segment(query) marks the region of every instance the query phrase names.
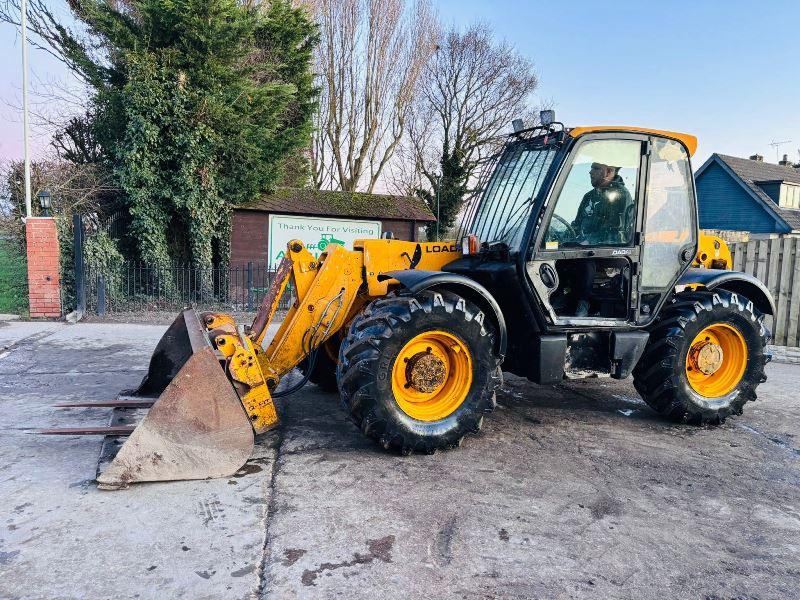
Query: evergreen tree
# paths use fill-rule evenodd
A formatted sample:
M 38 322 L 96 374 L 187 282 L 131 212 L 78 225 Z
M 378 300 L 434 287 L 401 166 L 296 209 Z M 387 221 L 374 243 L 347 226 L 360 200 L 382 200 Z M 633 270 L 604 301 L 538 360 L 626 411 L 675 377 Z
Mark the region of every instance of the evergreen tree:
M 299 149 L 308 144 L 316 95 L 310 66 L 318 32 L 303 8 L 294 8 L 289 0 L 276 0 L 265 5 L 245 6 L 233 0 L 127 0 L 113 3 L 103 0 L 75 0 L 70 3 L 77 18 L 87 26 L 89 37 L 79 39 L 61 27 L 57 45 L 71 66 L 95 91 L 88 114 L 97 157 L 111 169 L 129 207 L 139 258 L 151 264 L 165 265 L 174 260 L 187 260 L 202 268 L 228 259 L 231 208 L 275 186 L 282 176 L 286 159 L 291 159 L 294 171 Z

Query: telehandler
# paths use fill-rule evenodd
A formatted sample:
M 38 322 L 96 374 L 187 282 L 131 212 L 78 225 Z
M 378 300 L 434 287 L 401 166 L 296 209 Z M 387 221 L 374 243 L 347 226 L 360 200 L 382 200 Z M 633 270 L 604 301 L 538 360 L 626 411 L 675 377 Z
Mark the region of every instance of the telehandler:
M 566 127 L 548 118 L 544 125 L 510 134 L 481 196 L 466 212 L 456 240 L 415 243 L 386 238 L 358 240 L 351 251 L 331 242 L 317 259 L 297 240 L 291 242 L 251 326 L 238 326 L 228 314 L 183 310 L 157 345 L 140 388 L 111 402 L 77 406 L 151 407 L 138 426 L 49 430 L 45 433 L 130 436 L 97 480 L 101 488 L 116 489 L 137 482 L 223 477 L 235 473 L 251 455 L 255 437 L 279 423 L 273 399 L 290 393 L 309 380 L 341 395 L 342 404 L 355 424 L 383 447 L 405 454 L 457 447 L 467 433 L 476 432 L 496 404 L 495 393 L 505 370 L 540 384 L 556 384 L 568 375 L 602 372 L 619 379 L 633 375 L 634 385 L 648 405 L 667 418 L 691 424 L 719 424 L 756 398 L 756 387 L 765 379 L 769 333 L 763 317 L 774 313 L 774 302 L 765 286 L 753 277 L 730 270 L 732 256 L 722 240 L 699 235 L 691 158 L 697 139 L 687 134 L 633 127 Z M 265 349 L 266 332 L 289 281 L 297 298 Z M 299 365 L 304 375 L 299 383 L 278 391 L 279 381 Z

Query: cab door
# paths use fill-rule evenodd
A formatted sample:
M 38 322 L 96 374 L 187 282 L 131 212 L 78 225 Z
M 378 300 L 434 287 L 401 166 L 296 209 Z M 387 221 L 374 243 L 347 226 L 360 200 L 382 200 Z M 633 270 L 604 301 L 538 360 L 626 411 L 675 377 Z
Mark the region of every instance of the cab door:
M 672 292 L 679 277 L 691 263 L 697 251 L 697 222 L 695 189 L 688 151 L 680 142 L 668 138 L 652 137 L 650 148 L 649 172 L 646 187 L 641 260 L 641 274 L 639 282 L 640 305 L 637 317 L 637 324 L 648 324 L 658 312 L 661 305 Z
M 650 144 L 649 136 L 641 134 L 602 133 L 582 136 L 574 145 L 542 210 L 539 230 L 532 239 L 526 270 L 549 321 L 555 326 L 610 327 L 636 323 L 638 303 L 641 219 L 647 168 L 647 155 Z M 597 181 L 597 169 L 601 167 L 606 176 Z M 615 171 L 609 182 L 609 168 Z

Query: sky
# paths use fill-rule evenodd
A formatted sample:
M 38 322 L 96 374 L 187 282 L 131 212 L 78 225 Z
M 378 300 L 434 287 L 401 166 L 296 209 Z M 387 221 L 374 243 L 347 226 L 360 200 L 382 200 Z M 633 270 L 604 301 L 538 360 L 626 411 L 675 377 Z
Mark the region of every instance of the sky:
M 497 35 L 534 61 L 540 81 L 535 100 L 553 104 L 558 119 L 568 125 L 633 125 L 686 132 L 699 137 L 699 146 L 693 161 L 697 169 L 713 152 L 745 157 L 755 153 L 762 154 L 768 162 L 776 162 L 776 149 L 769 143 L 791 141 L 780 146 L 779 155 L 788 154 L 793 161 L 800 161 L 800 45 L 800 0 L 765 0 L 758 2 L 737 0 L 583 1 L 433 0 L 444 23 L 462 27 L 479 20 L 490 25 Z M 21 92 L 21 55 L 19 35 L 11 25 L 0 25 L 0 160 L 22 157 Z M 31 48 L 30 57 L 33 100 L 56 116 L 75 109 L 68 104 L 49 102 L 38 93 L 53 82 L 75 87 L 64 67 L 45 52 Z M 31 142 L 34 156 L 47 150 L 47 140 L 35 126 Z M 56 12 L 66 14 L 64 2 L 53 2 Z

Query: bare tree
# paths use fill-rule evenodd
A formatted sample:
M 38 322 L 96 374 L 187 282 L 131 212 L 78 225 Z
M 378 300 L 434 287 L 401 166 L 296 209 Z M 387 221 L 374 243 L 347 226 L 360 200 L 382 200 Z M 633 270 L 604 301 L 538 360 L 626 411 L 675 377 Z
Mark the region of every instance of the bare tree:
M 28 26 L 29 44 L 38 50 L 42 50 L 64 63 L 69 68 L 64 76 L 41 75 L 33 71 L 29 91 L 29 108 L 31 119 L 31 137 L 53 145 L 60 153 L 74 143 L 70 139 L 78 124 L 89 108 L 92 94 L 82 74 L 74 69 L 75 64 L 65 55 L 65 39 L 63 35 L 67 30 L 58 25 L 58 19 L 67 21 L 60 13 L 69 8 L 65 3 L 57 13 L 45 0 L 28 0 Z M 18 29 L 20 25 L 20 0 L 0 0 L 0 23 L 7 23 Z M 3 104 L 13 115 L 22 114 L 21 98 L 13 100 L 4 100 Z M 83 39 L 87 32 L 69 31 Z
M 92 37 L 92 32 L 76 24 L 70 28 L 63 26 L 61 20 L 47 0 L 28 0 L 28 18 L 29 44 L 33 47 L 46 52 L 65 64 L 75 77 L 88 84 L 102 81 L 110 75 L 101 60 L 108 54 L 106 49 Z M 0 22 L 4 22 L 20 27 L 21 5 L 20 0 L 0 0 Z M 76 51 L 74 43 L 75 39 L 85 41 L 85 54 Z M 82 4 L 68 1 L 69 9 L 79 14 Z M 108 4 L 127 6 L 126 0 L 109 0 Z
M 372 192 L 402 139 L 418 81 L 435 48 L 435 18 L 428 0 L 416 0 L 409 6 L 405 0 L 317 0 L 309 3 L 320 25 L 321 40 L 316 54 L 321 94 L 311 154 L 315 187 L 354 191 L 359 188 Z
M 31 185 L 34 198 L 41 190 L 47 190 L 51 193 L 52 212 L 56 217 L 68 219 L 76 212 L 88 215 L 97 221 L 102 215 L 106 215 L 116 207 L 114 200 L 119 193 L 106 171 L 98 164 L 73 164 L 62 159 L 51 151 L 50 155 L 33 162 L 31 166 Z M 25 213 L 23 178 L 23 167 L 21 161 L 1 161 L 0 166 L 0 234 L 11 236 L 22 248 L 25 240 L 24 226 L 21 218 Z M 35 217 L 42 213 L 38 202 L 34 202 L 32 207 Z
M 472 193 L 490 156 L 497 152 L 504 132 L 508 131 L 513 118 L 521 118 L 531 125 L 534 119 L 530 102 L 538 84 L 538 79 L 531 61 L 506 42 L 496 42 L 489 27 L 483 24 L 474 24 L 462 32 L 453 28 L 441 36 L 442 43 L 423 71 L 408 128 L 408 146 L 402 150 L 413 170 L 396 173 L 405 191 L 414 190 L 436 211 L 438 204 L 441 232 L 451 226 L 466 197 Z

